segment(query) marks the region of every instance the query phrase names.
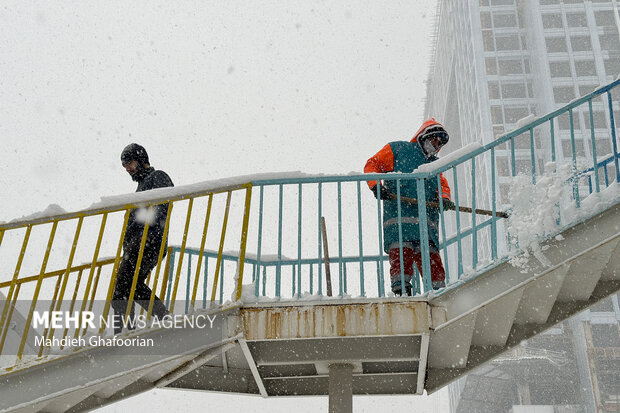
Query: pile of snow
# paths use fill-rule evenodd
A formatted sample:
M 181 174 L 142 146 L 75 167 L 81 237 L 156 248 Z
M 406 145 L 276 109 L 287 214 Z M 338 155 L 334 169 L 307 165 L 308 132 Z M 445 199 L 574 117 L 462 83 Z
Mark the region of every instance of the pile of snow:
M 545 171 L 551 171 L 537 177 L 537 181 L 533 185 L 531 175 L 519 175 L 514 178 L 509 189 L 509 203 L 513 206 L 508 221 L 508 231 L 512 248 L 517 255 L 511 257 L 510 261 L 514 266 L 523 268 L 531 253 L 544 264 L 548 262 L 542 253 L 541 242 L 558 233 L 560 229 L 558 222 L 560 215 L 560 202 L 571 188 L 566 182 L 572 177 L 571 165 L 565 165 L 557 167 L 554 163 L 548 163 L 545 167 Z
M 531 175 L 520 175 L 514 178 L 509 189 L 509 202 L 512 206 L 507 228 L 510 235 L 510 241 L 514 255 L 510 259 L 511 264 L 526 270 L 525 266 L 531 254 L 535 257 L 544 265 L 548 265 L 548 261 L 543 254 L 542 242 L 552 237 L 561 240 L 561 235 L 557 235 L 565 228 L 589 218 L 610 208 L 620 202 L 620 186 L 616 181 L 608 187 L 601 186 L 601 193 L 593 193 L 582 200 L 579 209 L 572 195 L 571 177 L 573 178 L 572 168 L 570 164 L 558 166 L 553 163 L 547 163 L 545 167 L 546 174 L 537 177 L 537 182 L 533 185 Z
M 42 218 L 46 218 L 50 216 L 61 215 L 67 212 L 61 207 L 57 204 L 50 204 L 45 210 L 37 212 L 27 216 L 23 216 L 12 220 L 9 222 L 23 221 L 27 221 Z
M 482 148 L 481 144 L 477 142 L 466 145 L 466 146 L 439 158 L 439 159 L 430 163 L 424 164 L 417 168 L 414 172 L 432 172 L 456 160 Z

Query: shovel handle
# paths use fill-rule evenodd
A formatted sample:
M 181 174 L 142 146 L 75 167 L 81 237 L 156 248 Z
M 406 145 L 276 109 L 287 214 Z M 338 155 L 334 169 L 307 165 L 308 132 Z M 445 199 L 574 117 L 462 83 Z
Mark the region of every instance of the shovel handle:
M 471 213 L 474 212 L 479 215 L 484 215 L 493 216 L 493 211 L 484 209 L 480 209 L 476 208 L 475 210 L 469 207 L 459 206 L 458 209 L 461 212 Z M 411 204 L 418 204 L 418 199 L 401 196 L 401 201 Z M 501 211 L 495 211 L 495 216 L 503 218 L 507 218 L 509 217 L 508 213 Z M 439 202 L 427 201 L 427 206 L 434 208 L 440 208 Z M 397 196 L 390 192 L 389 194 L 390 198 L 396 200 Z M 456 210 L 456 206 L 454 207 L 444 207 L 445 210 Z

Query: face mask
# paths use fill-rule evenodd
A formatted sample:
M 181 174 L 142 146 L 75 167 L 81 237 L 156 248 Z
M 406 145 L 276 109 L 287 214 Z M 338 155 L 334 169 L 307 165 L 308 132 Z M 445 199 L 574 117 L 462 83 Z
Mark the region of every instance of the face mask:
M 422 144 L 422 147 L 423 151 L 427 158 L 431 158 L 430 157 L 435 155 L 438 151 L 438 149 L 434 146 L 432 144 L 429 140 L 424 140 Z

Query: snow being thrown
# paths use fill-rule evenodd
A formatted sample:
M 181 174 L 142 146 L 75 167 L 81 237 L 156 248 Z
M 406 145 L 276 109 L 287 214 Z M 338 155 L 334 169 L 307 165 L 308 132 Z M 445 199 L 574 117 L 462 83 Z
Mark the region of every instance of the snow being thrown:
M 525 271 L 531 254 L 543 265 L 548 265 L 549 261 L 543 253 L 546 248 L 542 244 L 545 240 L 554 237 L 558 240 L 562 240 L 560 233 L 567 226 L 575 224 L 596 214 L 606 209 L 620 201 L 620 186 L 616 181 L 606 188 L 602 188 L 600 193 L 594 193 L 581 200 L 581 205 L 578 209 L 572 197 L 572 186 L 568 183 L 574 180 L 574 173 L 570 164 L 558 165 L 550 161 L 545 166 L 545 173 L 537 178 L 533 184 L 531 175 L 520 174 L 514 178 L 509 188 L 508 202 L 511 206 L 507 229 L 511 249 L 510 264 Z

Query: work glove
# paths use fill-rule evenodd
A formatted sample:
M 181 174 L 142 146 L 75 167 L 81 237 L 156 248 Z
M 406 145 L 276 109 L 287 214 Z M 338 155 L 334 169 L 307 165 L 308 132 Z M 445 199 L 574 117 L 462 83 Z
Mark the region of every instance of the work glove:
M 442 198 L 443 208 L 445 210 L 454 210 L 456 209 L 456 205 L 450 200 L 446 198 Z
M 380 191 L 378 195 L 377 189 L 380 185 L 375 185 L 371 190 L 376 198 L 384 200 L 389 199 L 391 199 L 390 194 L 392 193 L 384 186 L 380 186 Z

